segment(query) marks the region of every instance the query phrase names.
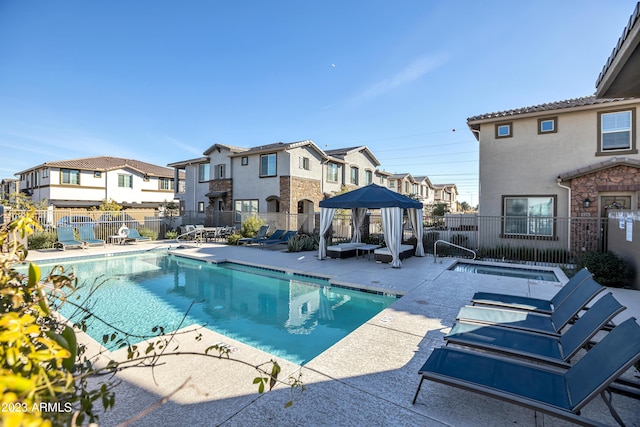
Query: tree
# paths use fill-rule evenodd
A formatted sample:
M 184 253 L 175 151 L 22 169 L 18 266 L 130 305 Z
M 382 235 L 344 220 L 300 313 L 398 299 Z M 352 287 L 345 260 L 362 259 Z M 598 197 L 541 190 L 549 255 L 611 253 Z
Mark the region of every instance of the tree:
M 464 201 L 460 203 L 460 207 L 463 212 L 471 211 L 472 209 L 470 205 L 465 201 Z
M 432 211 L 432 216 L 437 217 L 442 217 L 446 214 L 450 212 L 450 210 L 447 204 L 445 203 L 438 203 L 433 206 Z

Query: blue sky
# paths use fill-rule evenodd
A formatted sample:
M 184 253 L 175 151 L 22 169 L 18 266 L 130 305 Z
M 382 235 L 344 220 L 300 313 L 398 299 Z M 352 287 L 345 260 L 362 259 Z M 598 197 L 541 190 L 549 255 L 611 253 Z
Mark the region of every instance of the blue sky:
M 160 165 L 197 157 L 214 142 L 245 147 L 310 139 L 324 149 L 368 145 L 388 172 L 429 176 L 433 183 L 457 183 L 460 201 L 478 204 L 478 144 L 465 123 L 469 116 L 594 94 L 596 79 L 635 7 L 636 0 L 515 0 L 258 1 L 174 0 L 48 1 L 0 0 L 0 178 L 11 178 L 17 172 L 47 161 L 104 155 L 132 158 Z

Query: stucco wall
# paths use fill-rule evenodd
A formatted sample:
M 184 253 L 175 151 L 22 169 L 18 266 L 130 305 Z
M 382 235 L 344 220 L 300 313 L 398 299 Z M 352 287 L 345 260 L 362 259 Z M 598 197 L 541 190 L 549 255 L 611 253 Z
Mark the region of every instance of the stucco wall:
M 512 137 L 495 139 L 495 121 L 481 124 L 480 131 L 479 165 L 480 181 L 480 216 L 497 216 L 502 214 L 502 195 L 557 195 L 557 213 L 565 217 L 568 213 L 568 192 L 558 186 L 556 180 L 559 175 L 601 162 L 620 154 L 611 151 L 604 156 L 597 156 L 598 146 L 598 113 L 632 107 L 640 106 L 637 101 L 630 102 L 626 101 L 619 103 L 611 103 L 593 106 L 570 112 L 559 110 L 525 118 L 514 117 L 504 118 L 500 121 L 512 122 Z M 538 135 L 538 117 L 557 117 L 557 132 Z M 639 154 L 623 154 L 627 158 L 640 159 Z M 638 114 L 636 114 L 636 129 L 640 129 L 638 125 Z

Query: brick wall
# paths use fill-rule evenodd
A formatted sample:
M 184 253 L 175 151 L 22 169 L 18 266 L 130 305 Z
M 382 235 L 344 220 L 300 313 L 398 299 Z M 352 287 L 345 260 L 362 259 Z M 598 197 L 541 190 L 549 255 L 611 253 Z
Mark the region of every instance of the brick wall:
M 315 211 L 319 210 L 319 202 L 323 200 L 323 195 L 321 189 L 321 184 L 320 180 L 311 179 L 296 177 L 290 177 L 291 187 L 291 202 L 294 209 L 290 212 L 297 213 L 297 205 L 300 200 L 309 200 L 313 202 Z

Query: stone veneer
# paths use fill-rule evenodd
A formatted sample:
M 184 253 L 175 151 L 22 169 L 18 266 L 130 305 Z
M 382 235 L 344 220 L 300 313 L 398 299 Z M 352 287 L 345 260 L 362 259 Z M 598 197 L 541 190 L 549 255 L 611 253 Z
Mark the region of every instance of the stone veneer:
M 599 217 L 601 209 L 598 202 L 600 193 L 607 192 L 636 192 L 640 191 L 640 169 L 625 165 L 620 165 L 575 178 L 571 180 L 572 199 L 571 204 L 571 217 L 577 217 L 582 216 Z M 591 200 L 591 205 L 588 209 L 583 206 L 583 201 L 587 198 Z M 630 208 L 635 209 L 640 208 L 637 206 Z
M 297 213 L 297 205 L 300 200 L 309 200 L 313 202 L 314 206 L 314 210 L 318 210 L 319 202 L 323 200 L 323 195 L 321 189 L 321 184 L 320 180 L 286 176 L 280 176 L 280 208 L 281 212 Z
M 223 202 L 223 211 L 232 211 L 233 209 L 232 202 L 233 204 L 233 180 L 229 178 L 230 179 L 218 179 L 209 181 L 209 192 L 220 191 L 225 191 L 227 192 L 226 196 L 222 198 Z M 216 212 L 216 208 L 214 204 L 210 202 L 206 207 L 206 212 L 207 224 L 212 224 L 212 220 L 215 212 Z

